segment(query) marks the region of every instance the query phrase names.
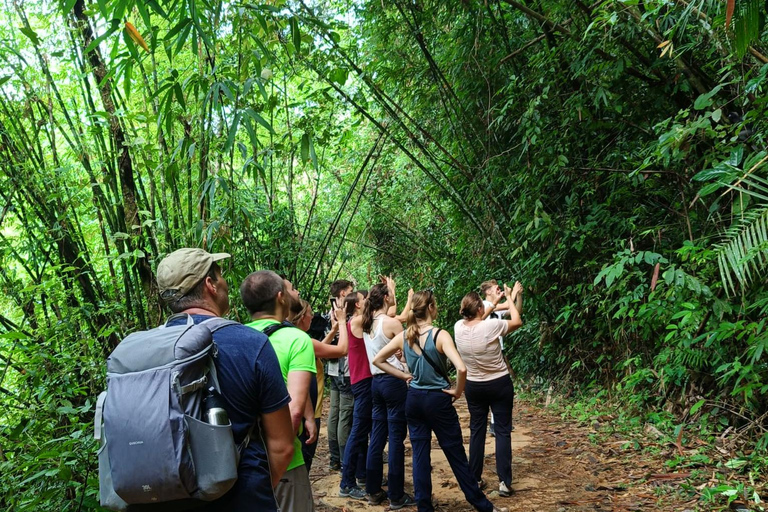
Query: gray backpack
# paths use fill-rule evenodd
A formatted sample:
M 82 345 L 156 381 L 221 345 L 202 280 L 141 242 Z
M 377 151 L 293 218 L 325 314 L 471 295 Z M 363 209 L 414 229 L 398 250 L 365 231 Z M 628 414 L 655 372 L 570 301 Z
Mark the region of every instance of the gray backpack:
M 237 322 L 215 317 L 195 325 L 190 315 L 173 315 L 169 320 L 186 316 L 186 324 L 174 326 L 163 325 L 152 330 L 134 333 L 126 337 L 107 359 L 107 390 L 98 397 L 95 419 L 95 438 L 102 442 L 98 453 L 99 467 L 100 502 L 103 507 L 113 510 L 138 510 L 146 509 L 181 510 L 194 507 L 223 496 L 233 485 L 236 479 L 240 451 L 249 442 L 250 433 L 239 447 L 234 443 L 231 425 L 210 425 L 202 420 L 203 398 L 210 387 L 220 391 L 213 359 L 217 353 L 211 334 L 221 328 Z

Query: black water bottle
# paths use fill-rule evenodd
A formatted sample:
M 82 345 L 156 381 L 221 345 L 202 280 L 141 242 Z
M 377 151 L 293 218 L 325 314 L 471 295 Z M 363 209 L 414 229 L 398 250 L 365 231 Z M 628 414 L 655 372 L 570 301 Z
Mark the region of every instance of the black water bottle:
M 229 425 L 230 423 L 227 412 L 224 407 L 224 402 L 222 398 L 212 386 L 203 400 L 204 418 L 207 423 L 214 425 Z

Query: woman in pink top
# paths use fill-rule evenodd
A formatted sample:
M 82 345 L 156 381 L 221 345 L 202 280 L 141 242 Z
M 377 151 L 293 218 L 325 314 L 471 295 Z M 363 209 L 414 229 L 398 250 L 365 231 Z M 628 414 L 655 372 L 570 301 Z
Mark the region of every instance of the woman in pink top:
M 339 496 L 362 500 L 366 500 L 366 493 L 357 483 L 356 477 L 363 481 L 366 473 L 366 461 L 368 445 L 368 439 L 372 426 L 372 397 L 371 390 L 372 376 L 363 337 L 362 322 L 362 312 L 365 298 L 361 292 L 354 292 L 346 296 L 345 303 L 348 321 L 347 328 L 349 343 L 347 360 L 349 365 L 350 377 L 354 399 L 354 407 L 352 428 L 346 445 L 342 463 L 342 475 Z
M 471 471 L 482 487 L 482 474 L 487 420 L 489 409 L 493 412 L 495 420 L 496 468 L 499 479 L 499 496 L 511 495 L 512 470 L 511 439 L 510 433 L 512 412 L 514 400 L 514 389 L 500 343 L 499 338 L 520 327 L 522 322 L 514 301 L 522 291 L 522 285 L 517 281 L 512 290 L 505 284 L 505 296 L 511 298 L 509 310 L 511 320 L 491 319 L 482 320 L 486 308 L 479 294 L 472 292 L 463 297 L 460 312 L 463 318 L 454 327 L 456 347 L 467 368 L 465 394 L 470 414 L 470 431 L 469 464 Z

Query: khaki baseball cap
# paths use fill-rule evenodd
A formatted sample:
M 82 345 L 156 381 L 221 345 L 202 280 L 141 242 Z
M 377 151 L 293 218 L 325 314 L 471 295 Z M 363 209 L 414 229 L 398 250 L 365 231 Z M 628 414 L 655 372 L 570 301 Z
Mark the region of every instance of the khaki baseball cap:
M 206 275 L 214 262 L 231 257 L 229 253 L 209 253 L 202 249 L 196 248 L 185 248 L 174 251 L 161 261 L 157 269 L 157 281 L 162 299 L 168 301 L 177 300 L 189 293 Z

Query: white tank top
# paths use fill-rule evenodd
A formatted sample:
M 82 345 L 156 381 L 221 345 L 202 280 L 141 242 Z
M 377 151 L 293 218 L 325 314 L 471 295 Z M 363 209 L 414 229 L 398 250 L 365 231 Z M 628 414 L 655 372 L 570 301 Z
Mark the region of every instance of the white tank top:
M 387 338 L 383 331 L 383 323 L 380 319 L 382 315 L 379 315 L 374 318 L 372 328 L 373 336 L 366 332 L 363 335 L 371 372 L 374 375 L 386 374 L 385 372 L 374 365 L 372 362 L 377 353 L 392 340 Z M 401 371 L 405 371 L 405 367 L 394 354 L 387 359 L 387 362 L 396 368 Z

